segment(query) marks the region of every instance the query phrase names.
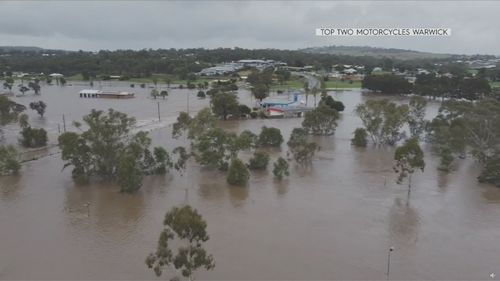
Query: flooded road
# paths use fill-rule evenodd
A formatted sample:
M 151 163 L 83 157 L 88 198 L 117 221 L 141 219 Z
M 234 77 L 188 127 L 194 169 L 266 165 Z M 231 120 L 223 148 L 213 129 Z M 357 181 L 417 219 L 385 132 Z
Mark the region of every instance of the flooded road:
M 291 177 L 281 182 L 275 182 L 269 168 L 267 172 L 253 173 L 247 188 L 227 186 L 223 173 L 202 168 L 192 162 L 184 176 L 172 173 L 163 177 L 146 177 L 142 190 L 132 195 L 120 194 L 118 186 L 102 184 L 77 185 L 72 182 L 69 169 L 61 171 L 63 164 L 58 154 L 24 164 L 20 176 L 0 177 L 0 279 L 155 279 L 154 273 L 145 266 L 144 259 L 155 247 L 165 212 L 172 207 L 187 202 L 199 210 L 207 221 L 210 238 L 206 247 L 216 260 L 216 268 L 210 272 L 198 272 L 197 279 L 224 280 L 385 279 L 387 252 L 390 246 L 396 247 L 391 256 L 391 279 L 435 279 L 488 280 L 491 272 L 500 272 L 500 189 L 477 183 L 478 168 L 472 160 L 460 160 L 456 171 L 447 175 L 436 171 L 438 159 L 432 156 L 426 146 L 426 171 L 414 175 L 411 197 L 407 203 L 407 186 L 395 184 L 396 177 L 392 169 L 393 148 L 355 148 L 350 145 L 351 134 L 361 121 L 353 114 L 354 106 L 367 97 L 355 90 L 331 94 L 347 105 L 335 135 L 331 137 L 317 137 L 316 142 L 322 147 L 309 170 L 291 165 Z M 168 123 L 175 119 L 178 111 L 185 110 L 187 90 L 172 90 L 166 101 L 148 98 L 149 89 L 134 89 L 139 97 L 129 100 L 81 99 L 75 94 L 86 86 L 54 87 L 53 92 L 44 87 L 41 97 L 20 97 L 15 100 L 24 103 L 41 99 L 48 103 L 46 118 L 40 119 L 30 111 L 32 125 L 45 124 L 55 134 L 63 112 L 67 122 L 78 120 L 92 108 L 106 109 L 110 106 L 133 116 L 147 129 L 159 128 L 150 132 L 155 144 L 171 148 L 184 142 L 171 139 Z M 249 129 L 257 132 L 262 125 L 279 127 L 286 139 L 294 127 L 300 126 L 301 119 L 227 121 L 220 124 L 225 128 L 237 131 Z M 189 107 L 194 111 L 208 105 L 208 100 L 197 100 L 193 89 Z M 272 159 L 286 155 L 286 144 L 271 152 Z M 159 101 L 165 120 L 157 124 L 156 104 Z M 239 99 L 251 104 L 250 94 L 243 90 Z M 435 114 L 438 104 L 429 105 L 429 115 Z M 128 88 L 128 82 L 119 87 Z

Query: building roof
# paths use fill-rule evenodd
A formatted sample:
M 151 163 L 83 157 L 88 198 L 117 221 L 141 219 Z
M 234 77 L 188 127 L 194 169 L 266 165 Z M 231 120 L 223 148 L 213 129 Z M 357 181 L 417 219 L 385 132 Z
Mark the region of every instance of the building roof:
M 98 94 L 102 92 L 100 90 L 90 89 L 85 89 L 83 90 L 82 90 L 78 93 L 81 94 Z

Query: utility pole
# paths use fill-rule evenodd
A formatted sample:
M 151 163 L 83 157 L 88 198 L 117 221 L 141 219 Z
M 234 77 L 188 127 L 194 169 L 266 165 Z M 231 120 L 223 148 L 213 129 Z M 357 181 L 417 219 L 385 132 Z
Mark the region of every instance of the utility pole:
M 159 122 L 161 122 L 160 111 L 160 102 L 157 102 L 158 117 Z
M 65 116 L 63 113 L 62 117 L 63 121 L 63 131 L 66 132 L 66 125 L 65 120 Z
M 386 275 L 388 281 L 389 279 L 390 270 L 390 266 L 391 252 L 395 251 L 394 250 L 394 247 L 391 246 L 389 249 L 388 253 L 387 266 L 387 270 Z
M 90 217 L 90 202 L 88 202 L 85 204 L 84 205 L 87 209 L 87 217 Z

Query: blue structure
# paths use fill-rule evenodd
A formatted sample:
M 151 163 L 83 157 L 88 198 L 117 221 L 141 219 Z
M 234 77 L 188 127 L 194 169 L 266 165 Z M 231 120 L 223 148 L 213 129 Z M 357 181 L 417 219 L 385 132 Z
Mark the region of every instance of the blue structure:
M 260 104 L 262 107 L 267 108 L 273 107 L 276 108 L 286 108 L 292 104 L 297 103 L 298 101 L 298 97 L 300 93 L 299 91 L 294 91 L 293 94 L 293 100 L 273 99 L 265 98 Z

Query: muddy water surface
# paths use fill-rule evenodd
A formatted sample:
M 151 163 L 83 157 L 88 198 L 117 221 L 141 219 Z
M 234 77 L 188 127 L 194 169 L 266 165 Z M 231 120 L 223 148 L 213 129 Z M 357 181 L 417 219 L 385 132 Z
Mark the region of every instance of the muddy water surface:
M 133 195 L 120 194 L 117 186 L 106 184 L 77 185 L 72 182 L 69 170 L 61 171 L 63 164 L 57 154 L 25 164 L 19 176 L 0 177 L 0 279 L 156 279 L 144 264 L 144 259 L 155 247 L 165 210 L 187 201 L 201 212 L 207 221 L 210 237 L 207 248 L 217 258 L 215 271 L 198 273 L 197 279 L 225 280 L 274 279 L 385 279 L 388 247 L 395 246 L 391 261 L 391 279 L 488 279 L 491 272 L 500 272 L 500 189 L 476 183 L 478 169 L 473 161 L 461 159 L 455 172 L 447 175 L 436 171 L 437 161 L 426 148 L 426 171 L 414 176 L 412 192 L 408 202 L 406 185 L 396 185 L 392 167 L 392 149 L 357 149 L 350 146 L 351 132 L 361 123 L 352 112 L 355 105 L 368 97 L 357 91 L 331 93 L 347 105 L 334 137 L 315 138 L 321 149 L 309 170 L 292 166 L 291 177 L 281 182 L 274 181 L 271 172 L 253 173 L 247 188 L 228 187 L 222 173 L 201 168 L 192 162 L 184 177 L 173 173 L 164 177 L 147 177 L 140 192 Z M 92 108 L 104 109 L 111 107 L 134 116 L 144 128 L 150 130 L 155 143 L 172 148 L 184 140 L 171 140 L 169 122 L 175 119 L 177 112 L 186 108 L 186 94 L 191 92 L 190 107 L 194 111 L 207 105 L 208 101 L 195 99 L 195 91 L 173 90 L 167 100 L 151 100 L 147 95 L 150 89 L 134 89 L 139 97 L 129 100 L 79 99 L 75 93 L 87 86 L 45 87 L 41 97 L 21 97 L 16 100 L 25 104 L 32 100 L 45 100 L 49 106 L 44 120 L 30 113 L 32 123 L 36 126 L 45 126 L 56 136 L 63 112 L 68 122 L 78 120 Z M 297 119 L 228 121 L 220 125 L 236 131 L 247 129 L 258 131 L 262 125 L 280 127 L 285 136 L 302 121 Z M 286 152 L 285 144 L 281 150 L 270 150 L 273 160 Z M 162 122 L 157 122 L 156 102 L 161 102 Z M 240 99 L 251 105 L 248 92 L 242 91 Z M 130 90 L 128 83 L 114 84 L 113 88 Z M 430 104 L 429 115 L 435 114 L 438 104 Z M 13 139 L 15 134 L 6 133 L 6 140 Z

